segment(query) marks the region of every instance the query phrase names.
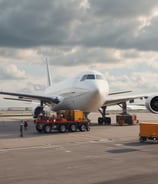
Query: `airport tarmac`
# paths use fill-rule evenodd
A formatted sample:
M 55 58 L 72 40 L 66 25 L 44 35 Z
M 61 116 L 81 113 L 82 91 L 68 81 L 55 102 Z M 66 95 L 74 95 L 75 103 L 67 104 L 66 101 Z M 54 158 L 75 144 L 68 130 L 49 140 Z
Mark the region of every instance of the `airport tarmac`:
M 87 132 L 63 133 L 40 134 L 35 131 L 34 125 L 30 117 L 0 117 L 0 183 L 5 184 L 35 184 L 43 183 L 47 184 L 51 183 L 56 184 L 62 183 L 67 184 L 117 184 L 121 183 L 130 184 L 136 183 L 143 184 L 157 184 L 158 176 L 158 144 L 155 142 L 139 143 L 139 125 L 127 126 L 115 126 L 115 115 L 112 115 L 112 120 L 113 126 L 95 126 L 98 114 L 99 113 L 93 113 L 89 116 L 92 121 L 91 131 Z M 138 113 L 137 116 L 140 121 L 158 121 L 158 115 L 147 113 Z M 20 137 L 19 124 L 27 118 L 29 125 L 28 130 L 24 132 L 24 137 Z

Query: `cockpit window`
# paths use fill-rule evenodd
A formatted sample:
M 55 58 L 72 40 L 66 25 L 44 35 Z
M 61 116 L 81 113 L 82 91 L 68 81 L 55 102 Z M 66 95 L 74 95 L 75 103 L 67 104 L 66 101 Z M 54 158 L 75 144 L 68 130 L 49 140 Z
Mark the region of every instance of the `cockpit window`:
M 86 75 L 82 76 L 82 77 L 80 81 L 83 81 L 87 79 L 87 75 Z
M 95 75 L 91 74 L 89 74 L 88 76 L 87 74 L 87 79 L 95 79 Z
M 91 80 L 95 80 L 95 79 L 99 80 L 103 80 L 104 79 L 102 75 L 96 74 L 97 75 L 92 74 L 88 74 L 83 76 L 82 77 L 80 81 Z
M 89 79 L 93 79 L 94 80 L 95 79 L 95 75 L 91 74 L 86 75 L 82 76 L 81 81 L 83 81 Z

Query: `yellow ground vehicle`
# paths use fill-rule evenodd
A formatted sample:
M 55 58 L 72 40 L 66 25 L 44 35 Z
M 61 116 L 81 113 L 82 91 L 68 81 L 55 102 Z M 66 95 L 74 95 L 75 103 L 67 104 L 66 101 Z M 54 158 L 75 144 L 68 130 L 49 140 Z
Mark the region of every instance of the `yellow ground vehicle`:
M 140 123 L 140 130 L 139 134 L 140 142 L 143 142 L 149 139 L 150 140 L 158 140 L 158 122 L 144 122 Z
M 83 112 L 78 110 L 66 110 L 64 111 L 60 111 L 56 113 L 56 116 L 49 117 L 47 116 L 42 116 L 38 117 L 35 121 L 36 125 L 36 129 L 38 132 L 42 132 L 49 133 L 53 130 L 56 130 L 62 132 L 62 133 L 70 131 L 73 132 L 80 130 L 81 131 L 88 131 L 90 130 L 89 125 L 88 119 L 87 121 L 84 117 L 84 116 Z

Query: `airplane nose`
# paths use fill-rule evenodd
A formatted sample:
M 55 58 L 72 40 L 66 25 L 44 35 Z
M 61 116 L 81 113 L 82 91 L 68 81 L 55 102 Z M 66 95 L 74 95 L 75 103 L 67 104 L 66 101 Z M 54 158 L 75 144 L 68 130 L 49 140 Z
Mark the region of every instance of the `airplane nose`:
M 94 94 L 95 96 L 99 96 L 105 98 L 106 94 L 110 93 L 109 92 L 108 84 L 104 82 L 100 82 L 98 83 L 94 83 L 92 89 L 93 87 L 92 94 Z
M 109 92 L 108 84 L 104 82 L 100 82 L 96 83 L 93 83 L 90 88 L 89 91 L 89 96 L 87 99 L 87 102 L 89 102 L 89 106 L 91 107 L 91 111 L 93 108 L 93 110 L 95 109 L 96 110 L 100 108 L 104 103 L 106 99 L 107 95 Z M 88 99 L 89 98 L 89 101 Z

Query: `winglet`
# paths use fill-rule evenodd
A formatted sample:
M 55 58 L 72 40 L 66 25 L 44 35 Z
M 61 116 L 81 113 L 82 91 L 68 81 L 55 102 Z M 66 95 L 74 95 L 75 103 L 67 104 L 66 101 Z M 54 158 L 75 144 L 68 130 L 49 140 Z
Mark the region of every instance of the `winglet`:
M 50 73 L 49 68 L 49 66 L 47 58 L 46 58 L 47 72 L 48 82 L 48 86 L 52 86 L 52 82 Z

